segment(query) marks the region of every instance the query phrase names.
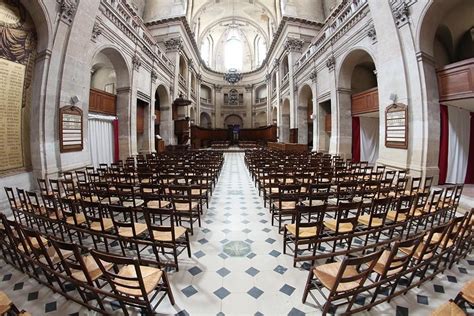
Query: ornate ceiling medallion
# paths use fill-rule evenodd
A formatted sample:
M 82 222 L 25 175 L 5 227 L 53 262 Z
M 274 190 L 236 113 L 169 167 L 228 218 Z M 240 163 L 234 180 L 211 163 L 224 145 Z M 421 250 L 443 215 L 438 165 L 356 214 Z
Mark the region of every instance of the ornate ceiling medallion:
M 231 84 L 235 84 L 241 80 L 242 80 L 243 77 L 242 74 L 237 71 L 237 69 L 229 69 L 228 73 L 225 73 L 223 79 Z

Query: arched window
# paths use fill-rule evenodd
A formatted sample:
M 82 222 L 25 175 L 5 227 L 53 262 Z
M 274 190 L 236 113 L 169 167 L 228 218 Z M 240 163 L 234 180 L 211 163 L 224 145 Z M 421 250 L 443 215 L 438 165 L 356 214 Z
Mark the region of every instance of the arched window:
M 226 69 L 234 69 L 241 70 L 243 65 L 243 45 L 239 34 L 236 29 L 232 29 L 229 33 L 225 45 L 225 65 Z
M 204 62 L 209 66 L 210 62 L 211 54 L 211 42 L 209 37 L 206 37 L 203 41 L 201 47 L 201 56 Z
M 257 38 L 255 48 L 256 46 L 256 60 L 257 66 L 260 66 L 264 60 L 266 56 L 266 50 L 267 50 L 265 41 L 259 35 Z

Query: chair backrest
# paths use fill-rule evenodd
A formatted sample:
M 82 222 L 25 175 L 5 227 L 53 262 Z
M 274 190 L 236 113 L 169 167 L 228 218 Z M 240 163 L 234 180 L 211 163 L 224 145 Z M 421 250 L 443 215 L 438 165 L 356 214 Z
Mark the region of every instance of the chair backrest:
M 390 276 L 396 273 L 404 273 L 404 271 L 408 266 L 413 255 L 423 238 L 424 234 L 422 233 L 408 239 L 404 240 L 398 240 L 393 243 L 390 249 L 388 256 L 385 261 L 385 265 L 383 271 L 381 275 L 382 279 L 387 276 Z M 383 256 L 387 255 L 385 251 L 382 255 Z M 401 249 L 408 250 L 410 251 L 401 251 Z
M 384 198 L 374 199 L 371 205 L 370 214 L 369 224 L 368 227 L 372 227 L 373 222 L 374 218 L 378 218 L 378 219 L 382 220 L 382 225 L 384 225 L 387 213 L 388 213 L 392 201 L 392 197 L 387 197 L 389 198 Z
M 16 200 L 13 188 L 8 187 L 4 187 L 8 201 L 10 205 L 11 210 L 15 212 L 17 210 L 18 210 L 21 205 L 18 205 L 17 200 Z
M 446 223 L 446 224 L 434 227 L 431 228 L 424 239 L 423 246 L 419 254 L 418 258 L 418 263 L 424 260 L 429 259 L 434 256 L 438 248 L 441 244 L 451 224 L 452 223 Z
M 47 265 L 51 268 L 55 269 L 55 265 L 51 258 L 54 256 L 55 252 L 54 248 L 49 249 L 48 245 L 44 243 L 44 239 L 38 231 L 24 227 L 20 227 L 22 231 L 29 249 L 35 260 L 45 263 L 43 262 L 46 261 Z
M 359 257 L 352 257 L 346 256 L 341 263 L 340 267 L 337 274 L 331 293 L 337 292 L 338 288 L 345 283 L 354 282 L 359 283 L 356 289 L 363 286 L 367 278 L 372 271 L 374 267 L 382 252 L 382 250 Z M 347 269 L 351 269 L 351 271 L 357 271 L 357 273 L 345 273 Z
M 297 205 L 296 208 L 296 231 L 295 238 L 298 239 L 300 235 L 300 228 L 316 228 L 315 232 L 316 234 L 310 237 L 317 238 L 323 231 L 323 223 L 324 217 L 326 210 L 326 204 L 317 206 L 313 206 Z
M 432 186 L 433 180 L 433 176 L 428 176 L 430 177 L 426 177 L 424 181 L 423 188 L 423 192 L 430 192 Z
M 395 203 L 396 216 L 394 220 L 394 222 L 396 222 L 400 221 L 400 218 L 404 217 L 403 220 L 406 221 L 409 219 L 411 210 L 412 210 L 413 205 L 415 197 L 413 196 L 407 195 L 409 196 L 401 196 L 397 198 Z
M 440 189 L 438 190 L 434 190 L 431 196 L 431 198 L 428 204 L 428 212 L 431 213 L 435 212 L 440 206 L 441 208 L 440 201 L 441 203 L 441 198 L 443 194 L 444 189 Z
M 20 247 L 27 254 L 29 253 L 25 238 L 21 229 L 21 225 L 14 220 L 9 220 L 4 213 L 0 213 L 0 218 L 5 230 L 6 235 L 10 242 L 10 247 L 15 247 L 15 250 Z
M 58 198 L 62 197 L 61 196 L 61 187 L 60 183 L 58 179 L 49 179 L 49 181 L 52 193 Z
M 72 277 L 77 280 L 78 279 L 73 277 L 73 272 L 78 271 L 82 271 L 82 273 L 85 278 L 87 285 L 94 286 L 93 282 L 90 275 L 86 264 L 84 261 L 81 248 L 77 244 L 73 243 L 68 243 L 60 240 L 56 238 L 50 238 L 50 241 L 55 250 L 66 273 L 70 277 Z M 72 258 L 70 257 L 65 257 L 62 252 L 67 252 L 72 254 Z
M 150 239 L 158 243 L 162 242 L 171 243 L 175 243 L 176 238 L 175 233 L 174 224 L 175 220 L 174 211 L 172 208 L 146 208 L 146 206 L 143 210 L 144 215 L 147 226 Z M 170 238 L 165 241 L 161 239 L 155 238 L 155 233 L 159 234 L 162 233 L 169 234 Z M 161 219 L 165 218 L 169 217 L 169 223 L 163 226 Z
M 420 190 L 422 178 L 420 177 L 412 177 L 411 181 L 410 190 L 410 195 L 417 194 L 415 193 L 421 192 Z
M 340 226 L 341 228 L 343 224 L 345 228 L 343 233 L 352 233 L 357 225 L 357 221 L 361 211 L 362 207 L 362 202 L 341 202 L 338 206 L 336 212 L 336 229 L 335 231 L 337 235 L 340 231 Z M 352 225 L 352 229 L 348 230 L 346 224 L 348 223 Z
M 41 195 L 42 194 L 46 194 L 46 195 L 50 194 L 50 192 L 47 181 L 44 179 L 38 178 L 37 180 L 39 187 Z
M 26 195 L 28 202 L 28 203 L 31 208 L 31 209 L 35 214 L 43 216 L 47 216 L 47 214 L 45 212 L 45 210 L 40 202 L 40 201 L 36 192 L 28 191 L 26 191 Z
M 91 255 L 93 256 L 102 272 L 115 294 L 122 296 L 126 301 L 130 301 L 130 296 L 125 293 L 131 293 L 138 294 L 133 296 L 148 297 L 145 288 L 144 281 L 140 267 L 139 261 L 137 259 L 118 256 L 102 252 L 95 250 L 91 250 Z M 118 273 L 119 269 L 118 266 L 125 266 L 126 268 L 132 270 L 126 276 Z M 113 269 L 107 269 L 104 265 L 104 263 L 112 264 Z
M 107 205 L 108 212 L 111 217 L 115 230 L 118 231 L 122 228 L 130 228 L 132 233 L 130 237 L 134 238 L 138 237 L 135 227 L 135 216 L 136 211 L 131 208 L 122 206 L 112 205 Z

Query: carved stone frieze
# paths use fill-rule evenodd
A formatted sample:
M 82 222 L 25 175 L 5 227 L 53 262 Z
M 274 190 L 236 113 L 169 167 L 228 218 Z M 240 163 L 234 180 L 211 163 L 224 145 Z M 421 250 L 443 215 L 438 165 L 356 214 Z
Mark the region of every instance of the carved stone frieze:
M 374 24 L 370 24 L 367 30 L 367 35 L 372 41 L 374 44 L 377 40 L 377 36 Z
M 172 38 L 164 42 L 165 46 L 167 51 L 178 51 L 182 50 L 183 46 L 183 40 L 179 37 L 177 38 Z
M 285 49 L 289 51 L 290 52 L 301 52 L 303 48 L 304 42 L 303 40 L 295 38 L 287 38 L 285 44 Z
M 409 19 L 408 20 L 409 14 L 409 9 L 407 3 L 404 1 L 397 5 L 393 4 L 392 7 L 393 17 L 394 15 L 395 21 L 397 26 L 400 27 L 407 23 L 408 23 Z
M 334 69 L 335 67 L 335 63 L 336 61 L 334 56 L 330 56 L 330 58 L 329 56 L 326 62 L 326 66 L 328 67 L 329 71 L 335 70 Z
M 214 85 L 215 91 L 219 93 L 222 91 L 222 86 L 220 85 Z
M 313 81 L 311 82 L 316 82 L 317 80 L 317 70 L 315 69 L 313 69 L 309 76 L 309 78 Z
M 77 9 L 77 0 L 62 0 L 59 7 L 61 18 L 63 21 L 70 24 L 74 19 L 75 14 Z
M 94 24 L 92 31 L 91 39 L 95 42 L 100 35 L 101 35 L 103 31 L 103 28 L 98 20 Z
M 138 71 L 140 69 L 141 65 L 142 62 L 140 57 L 138 55 L 134 55 L 132 58 L 132 63 L 134 70 Z
M 151 73 L 151 77 L 152 83 L 156 83 L 157 77 L 158 79 L 158 75 L 157 72 L 154 70 L 152 70 Z
M 271 76 L 272 78 L 271 74 L 266 74 L 265 79 L 265 80 L 267 83 L 271 81 Z

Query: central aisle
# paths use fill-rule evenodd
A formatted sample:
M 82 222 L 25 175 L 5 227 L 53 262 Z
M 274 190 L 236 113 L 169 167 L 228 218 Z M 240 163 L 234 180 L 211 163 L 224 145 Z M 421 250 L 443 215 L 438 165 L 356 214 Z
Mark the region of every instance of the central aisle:
M 298 315 L 302 312 L 316 312 L 315 308 L 301 303 L 302 293 L 308 272 L 293 267 L 292 256 L 282 254 L 282 236 L 278 234 L 278 229 L 271 226 L 271 219 L 268 209 L 263 208 L 263 200 L 258 194 L 244 161 L 244 153 L 227 153 L 222 171 L 207 211 L 204 215 L 201 229 L 197 229 L 191 245 L 193 256 L 190 260 L 183 253 L 180 257 L 180 272 L 169 274 L 177 304 L 174 308 L 175 311 L 185 310 L 192 315 L 215 315 L 221 312 L 227 315 L 252 315 L 258 312 L 270 315 Z M 162 311 L 162 304 L 157 310 Z

